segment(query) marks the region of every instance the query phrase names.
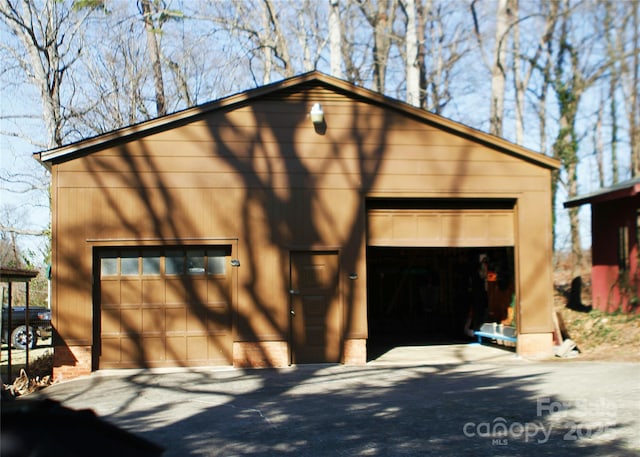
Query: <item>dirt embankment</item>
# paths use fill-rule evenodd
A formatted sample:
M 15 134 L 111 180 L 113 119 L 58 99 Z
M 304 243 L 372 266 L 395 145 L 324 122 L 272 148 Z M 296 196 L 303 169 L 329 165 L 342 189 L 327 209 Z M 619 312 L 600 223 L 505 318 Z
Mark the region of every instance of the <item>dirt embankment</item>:
M 571 271 L 560 263 L 556 263 L 554 272 L 555 292 L 554 304 L 555 309 L 565 326 L 568 333 L 568 337 L 576 343 L 580 353 L 576 360 L 590 360 L 632 362 L 640 362 L 640 312 L 634 314 L 616 313 L 607 313 L 597 310 L 586 312 L 575 311 L 566 307 L 572 279 Z M 587 306 L 591 305 L 590 272 L 590 264 L 580 270 L 582 281 L 581 300 L 583 304 Z

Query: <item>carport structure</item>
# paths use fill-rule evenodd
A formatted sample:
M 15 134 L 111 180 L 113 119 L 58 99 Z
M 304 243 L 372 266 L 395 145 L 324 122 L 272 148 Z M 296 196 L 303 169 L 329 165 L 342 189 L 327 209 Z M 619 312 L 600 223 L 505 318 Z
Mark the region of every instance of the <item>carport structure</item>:
M 273 366 L 315 362 L 366 363 L 370 333 L 389 331 L 386 320 L 413 321 L 419 299 L 424 325 L 417 336 L 428 339 L 431 329 L 445 329 L 447 338 L 458 334 L 466 305 L 457 293 L 466 287 L 456 275 L 476 267 L 480 254 L 487 255 L 503 270 L 501 291 L 514 303 L 520 353 L 529 357 L 552 354 L 552 261 L 551 174 L 559 165 L 556 160 L 319 72 L 312 72 L 36 155 L 53 172 L 52 304 L 54 325 L 57 331 L 55 370 L 61 375 L 73 375 L 101 368 L 204 365 Z
M 38 271 L 25 269 L 0 267 L 0 284 L 4 283 L 7 284 L 6 294 L 7 302 L 7 308 L 4 307 L 5 302 L 4 287 L 2 296 L 0 296 L 2 317 L 2 323 L 7 323 L 7 328 L 2 327 L 0 331 L 6 333 L 7 351 L 7 373 L 1 373 L 4 380 L 10 382 L 13 380 L 13 363 L 12 359 L 13 351 L 11 341 L 11 330 L 16 322 L 12 312 L 13 308 L 14 287 L 14 283 L 20 283 L 24 284 L 24 302 L 26 310 L 24 314 L 25 319 L 28 319 L 29 313 L 30 298 L 29 289 L 30 281 L 38 275 Z M 24 348 L 26 364 L 28 365 L 29 361 L 29 343 Z M 25 331 L 28 339 L 30 334 L 28 329 L 30 323 L 26 321 L 24 324 Z M 36 338 L 35 331 L 30 337 Z

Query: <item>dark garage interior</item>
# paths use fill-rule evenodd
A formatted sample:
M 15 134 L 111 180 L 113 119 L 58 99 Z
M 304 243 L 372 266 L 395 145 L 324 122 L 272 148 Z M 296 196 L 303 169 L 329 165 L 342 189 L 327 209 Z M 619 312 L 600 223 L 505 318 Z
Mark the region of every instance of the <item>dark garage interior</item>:
M 515 325 L 514 292 L 514 247 L 459 248 L 449 247 L 430 248 L 420 247 L 369 247 L 367 252 L 369 351 L 371 358 L 375 353 L 393 346 L 410 345 L 447 344 L 471 341 L 464 331 L 472 303 L 479 294 L 485 293 L 487 309 L 481 321 Z M 480 277 L 480 265 L 485 256 L 488 261 L 486 281 Z

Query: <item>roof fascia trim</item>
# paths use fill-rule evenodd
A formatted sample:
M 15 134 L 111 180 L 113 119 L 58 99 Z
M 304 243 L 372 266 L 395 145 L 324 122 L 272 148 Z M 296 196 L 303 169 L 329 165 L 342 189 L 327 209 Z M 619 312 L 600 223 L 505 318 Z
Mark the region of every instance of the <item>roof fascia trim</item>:
M 98 148 L 111 142 L 136 134 L 143 134 L 166 126 L 175 123 L 219 109 L 248 101 L 281 89 L 297 85 L 314 79 L 315 72 L 309 72 L 296 77 L 283 80 L 235 94 L 180 111 L 108 132 L 57 148 L 33 153 L 42 162 L 50 161 L 79 152 L 94 148 Z
M 630 182 L 627 186 L 610 188 L 606 188 L 587 195 L 578 196 L 568 200 L 562 205 L 566 208 L 577 207 L 587 203 L 590 204 L 605 202 L 629 197 L 633 197 L 640 194 L 640 181 L 634 180 L 637 182 Z

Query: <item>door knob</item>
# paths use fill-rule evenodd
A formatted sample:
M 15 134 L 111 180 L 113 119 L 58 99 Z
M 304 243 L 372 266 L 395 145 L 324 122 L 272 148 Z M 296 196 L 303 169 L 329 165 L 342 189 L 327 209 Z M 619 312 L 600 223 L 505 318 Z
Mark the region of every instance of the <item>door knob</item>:
M 299 290 L 291 289 L 290 288 L 289 293 L 292 295 L 299 295 L 300 293 L 300 291 Z
M 295 316 L 295 312 L 292 308 L 290 311 L 291 316 Z

